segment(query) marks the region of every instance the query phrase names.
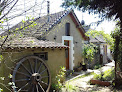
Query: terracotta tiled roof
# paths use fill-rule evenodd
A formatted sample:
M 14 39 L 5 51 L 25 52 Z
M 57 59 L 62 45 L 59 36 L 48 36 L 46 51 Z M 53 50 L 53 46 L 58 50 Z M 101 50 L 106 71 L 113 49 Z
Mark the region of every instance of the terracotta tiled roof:
M 28 37 L 24 38 L 17 38 L 10 41 L 4 42 L 6 43 L 2 46 L 5 48 L 68 48 L 68 46 L 66 46 L 61 43 L 54 42 L 50 41 L 47 41 L 39 40 L 33 37 Z
M 65 11 L 67 10 L 56 13 L 52 14 L 51 13 L 48 17 L 47 15 L 42 17 L 36 18 L 33 20 L 36 24 L 37 25 L 33 25 L 35 26 L 29 28 L 29 27 L 24 30 L 23 28 L 21 31 L 25 36 L 30 36 L 38 38 L 39 37 L 44 37 L 46 33 L 50 31 L 50 29 L 51 29 L 60 22 L 63 17 L 67 15 L 71 12 L 71 10 L 69 11 Z M 25 22 L 25 24 L 22 23 L 22 22 L 18 24 L 12 28 L 13 30 L 17 28 L 19 28 L 24 25 L 25 26 L 29 25 L 32 20 L 29 21 L 29 20 Z M 49 20 L 48 22 L 48 18 L 49 16 Z
M 32 34 L 32 32 L 34 36 L 40 36 L 42 34 L 43 35 L 44 34 L 57 24 L 58 24 L 63 17 L 69 14 L 72 10 L 66 11 L 68 10 L 63 10 L 65 11 L 61 11 L 57 13 L 51 14 L 49 16 L 49 22 L 48 20 L 48 16 L 47 15 L 45 16 L 41 16 L 43 17 L 36 18 L 33 20 L 37 25 L 34 26 L 29 28 L 29 27 L 24 30 L 22 28 L 22 31 L 20 31 L 25 33 L 25 35 L 29 35 L 29 33 Z M 11 28 L 12 29 L 12 33 L 14 29 L 15 30 L 17 28 L 21 28 L 22 26 L 26 26 L 30 24 L 31 24 L 32 20 L 29 20 L 24 23 L 22 22 L 18 24 Z M 3 35 L 7 32 L 2 33 L 4 34 L 0 34 Z
M 58 13 L 50 14 L 49 18 L 49 22 L 48 20 L 48 16 L 40 17 L 42 18 L 37 19 L 37 21 L 36 21 L 38 26 L 41 24 L 42 24 L 40 28 L 38 27 L 38 28 L 33 35 L 34 36 L 38 37 L 38 35 L 39 37 L 41 33 L 41 36 L 45 34 L 46 32 L 50 32 L 48 31 L 54 27 L 54 26 L 60 22 L 62 18 L 68 14 L 69 14 L 70 11 L 65 11 L 67 10 L 59 12 Z
M 19 33 L 20 31 L 23 35 L 24 39 L 31 37 L 35 37 L 41 40 L 43 39 L 44 36 L 45 38 L 45 34 L 47 34 L 50 30 L 51 29 L 59 23 L 60 23 L 62 18 L 66 16 L 72 12 L 73 12 L 73 10 L 65 11 L 67 10 L 59 12 L 58 13 L 50 14 L 50 16 L 46 16 L 41 17 L 34 19 L 34 21 L 36 25 L 35 25 L 32 27 L 28 27 L 24 30 L 25 29 L 21 29 L 21 32 L 19 29 Z M 11 28 L 12 32 L 10 30 L 9 32 L 12 35 L 16 34 L 17 36 L 18 34 L 18 32 L 13 34 L 12 33 L 13 33 L 13 30 L 17 31 L 15 29 L 23 27 L 21 26 L 25 26 L 25 27 L 31 23 L 32 22 L 29 22 L 33 20 L 29 20 L 24 23 L 22 23 L 22 22 L 18 24 Z M 15 42 L 11 45 L 10 46 L 16 45 L 17 43 L 17 47 L 18 46 L 22 47 L 22 44 L 24 48 L 24 46 L 28 45 L 27 46 L 33 47 L 31 46 L 36 46 L 37 44 L 39 47 L 39 44 L 35 43 L 35 45 L 34 44 L 33 42 L 33 45 L 29 43 L 24 44 L 25 43 L 18 44 L 18 39 L 17 42 L 15 37 L 13 40 L 13 37 L 11 41 L 13 41 Z M 0 34 L 2 35 L 4 35 L 8 34 L 8 32 L 3 32 L 5 33 Z M 41 41 L 39 42 L 42 44 L 47 42 Z M 8 41 L 6 45 L 10 44 Z M 49 17 L 49 21 L 48 22 L 48 17 Z M 48 44 L 44 45 L 45 46 L 47 46 L 47 45 Z M 26 41 L 28 42 L 27 39 Z M 57 45 L 59 45 L 58 43 Z M 60 46 L 62 46 L 61 44 Z M 15 43 L 16 41 L 16 44 Z M 48 46 L 49 47 L 49 44 Z
M 28 27 L 24 30 L 23 28 L 21 31 L 24 35 L 25 36 L 27 37 L 30 36 L 38 38 L 42 38 L 46 35 L 44 34 L 47 34 L 50 30 L 51 29 L 59 23 L 61 22 L 61 19 L 68 15 L 68 14 L 73 15 L 76 21 L 77 22 L 78 22 L 76 26 L 78 26 L 79 25 L 80 27 L 80 22 L 78 20 L 73 10 L 72 9 L 70 10 L 66 10 L 56 13 L 48 15 L 50 16 L 45 15 L 47 16 L 38 17 L 40 18 L 36 18 L 35 17 L 34 22 L 37 24 L 32 27 Z M 32 23 L 30 22 L 33 20 L 29 20 L 24 23 L 22 23 L 22 22 L 18 24 L 11 28 L 12 30 L 13 33 L 13 29 L 14 30 L 18 28 L 21 28 L 22 26 L 26 26 Z M 83 28 L 79 28 L 82 33 L 85 34 L 85 30 L 84 32 Z M 5 31 L 2 35 L 6 34 L 6 33 Z M 48 18 L 49 16 L 49 20 L 48 22 Z

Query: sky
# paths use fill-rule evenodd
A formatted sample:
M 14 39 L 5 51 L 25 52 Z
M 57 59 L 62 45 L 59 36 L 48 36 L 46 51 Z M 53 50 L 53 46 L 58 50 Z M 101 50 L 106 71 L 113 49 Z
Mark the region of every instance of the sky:
M 9 25 L 12 26 L 10 25 L 15 25 L 16 22 L 16 24 L 23 20 L 25 17 L 26 16 L 30 14 L 30 15 L 38 17 L 38 16 L 42 16 L 46 14 L 47 14 L 47 0 L 19 0 L 19 2 L 17 4 L 9 14 L 8 17 L 10 16 L 11 19 L 12 17 L 18 15 L 16 14 L 20 14 L 24 11 L 27 10 L 31 7 L 33 8 L 29 9 L 31 10 L 25 13 L 23 13 L 23 15 L 19 17 L 13 18 L 13 20 L 9 21 Z M 98 17 L 95 17 L 99 15 L 90 15 L 86 12 L 84 13 L 81 11 L 74 10 L 74 11 L 80 22 L 83 20 L 85 21 L 85 25 L 89 25 L 90 23 L 95 22 L 98 20 Z M 109 33 L 110 35 L 110 32 L 114 29 L 115 25 L 115 22 L 110 21 L 108 22 L 107 20 L 103 22 L 98 26 L 93 25 L 92 24 L 91 29 L 99 30 L 98 31 L 104 30 L 106 32 L 104 33 Z M 64 0 L 49 0 L 50 2 L 50 13 L 56 13 L 60 11 L 64 10 L 64 8 L 60 7 L 63 1 Z M 33 6 L 35 7 L 32 7 Z

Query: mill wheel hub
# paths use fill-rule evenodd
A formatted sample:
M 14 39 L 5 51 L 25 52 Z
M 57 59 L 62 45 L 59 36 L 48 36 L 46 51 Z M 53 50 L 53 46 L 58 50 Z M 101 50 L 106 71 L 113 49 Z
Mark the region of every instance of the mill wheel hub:
M 41 79 L 41 75 L 39 73 L 36 73 L 32 74 L 32 75 L 31 79 L 33 84 L 37 84 Z

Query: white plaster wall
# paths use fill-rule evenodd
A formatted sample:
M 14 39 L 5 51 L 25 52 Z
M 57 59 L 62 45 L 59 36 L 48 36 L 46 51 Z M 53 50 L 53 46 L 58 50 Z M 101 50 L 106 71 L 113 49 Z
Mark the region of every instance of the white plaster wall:
M 107 45 L 107 55 L 112 61 L 112 57 L 110 49 L 110 45 Z
M 108 44 L 100 44 L 100 54 L 104 55 L 103 56 L 103 64 L 107 63 L 107 55 L 105 55 L 104 51 L 105 53 L 104 48 L 103 46 Z M 108 45 L 107 47 L 107 52 L 108 50 Z
M 104 55 L 103 54 L 103 44 L 100 44 L 100 54 Z

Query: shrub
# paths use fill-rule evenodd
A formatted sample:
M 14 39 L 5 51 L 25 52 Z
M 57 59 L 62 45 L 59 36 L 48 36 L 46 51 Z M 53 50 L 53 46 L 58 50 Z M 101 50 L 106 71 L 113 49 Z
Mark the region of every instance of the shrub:
M 100 80 L 101 80 L 101 74 L 96 74 L 95 72 L 93 79 Z
M 68 92 L 76 92 L 77 88 L 76 86 L 66 83 L 65 85 L 65 89 L 66 88 Z
M 55 90 L 59 90 L 58 91 L 63 87 L 63 83 L 65 79 L 65 74 L 66 70 L 65 67 L 60 67 L 60 69 L 57 75 L 56 76 L 55 80 L 55 84 L 52 84 L 52 88 Z
M 107 70 L 104 72 L 100 74 L 94 74 L 93 80 L 94 79 L 95 79 L 103 81 L 112 81 L 114 79 L 115 75 L 114 69 L 110 69 L 108 70 Z
M 102 67 L 101 66 L 100 64 L 96 64 L 94 67 L 94 69 L 98 69 Z
M 104 81 L 110 81 L 114 79 L 115 75 L 114 69 L 110 69 L 108 70 L 103 73 L 103 77 Z

